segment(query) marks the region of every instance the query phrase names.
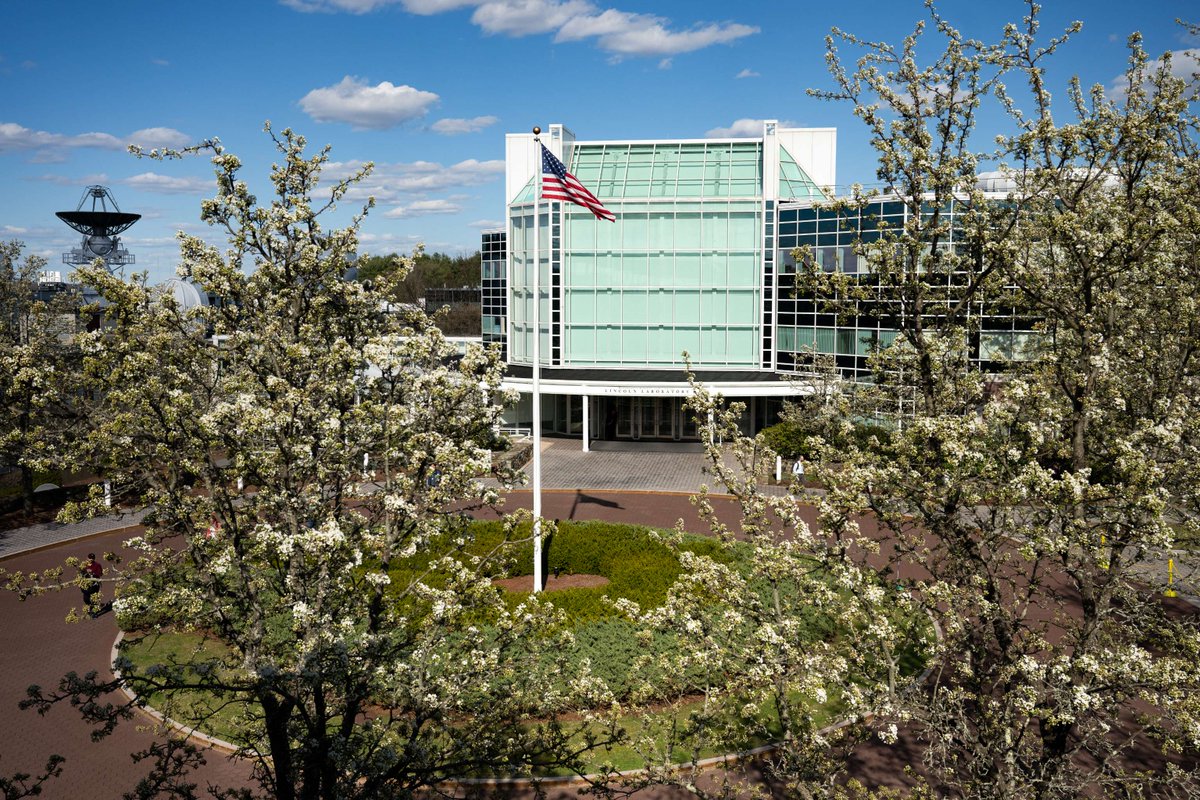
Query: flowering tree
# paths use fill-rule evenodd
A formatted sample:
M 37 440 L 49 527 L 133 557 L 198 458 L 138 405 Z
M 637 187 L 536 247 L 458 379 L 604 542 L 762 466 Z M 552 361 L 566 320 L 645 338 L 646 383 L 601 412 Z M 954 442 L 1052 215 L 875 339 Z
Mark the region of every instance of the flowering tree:
M 574 743 L 548 718 L 598 699 L 586 677 L 573 678 L 563 632 L 551 610 L 533 600 L 509 610 L 465 548 L 463 523 L 446 509 L 456 501 L 492 502 L 496 494 L 475 479 L 488 472 L 500 368 L 496 352 L 474 347 L 460 358 L 420 311 L 390 306 L 387 277 L 372 286 L 342 279 L 356 249 L 359 215 L 344 229 L 327 229 L 319 222 L 361 175 L 334 185 L 323 206 L 313 201 L 328 151 L 306 156 L 304 139 L 287 130 L 273 137 L 281 161 L 271 169 L 272 201 L 261 206 L 240 177 L 240 162 L 216 141 L 203 144 L 216 168 L 218 194 L 202 205 L 202 218 L 229 237 L 225 252 L 181 233 L 182 274 L 217 302 L 185 310 L 146 287 L 143 276 L 125 283 L 96 268 L 82 273 L 109 301 L 105 327 L 83 339 L 86 374 L 98 400 L 86 444 L 87 457 L 154 511 L 145 534 L 131 542 L 141 556 L 120 568 L 114 612 L 130 637 L 163 629 L 200 631 L 218 644 L 176 657 L 119 662 L 125 684 L 182 723 L 201 726 L 224 714 L 224 734 L 253 762 L 261 794 L 275 798 L 404 797 L 456 776 L 518 772 L 533 763 L 572 765 Z M 131 708 L 95 702 L 112 684 L 73 676 L 55 690 L 32 689 L 29 704 L 41 707 L 71 697 L 104 732 Z M 195 753 L 171 743 L 156 750 L 157 776 L 173 774 L 196 759 Z
M 879 548 L 842 517 L 831 516 L 815 529 L 805 520 L 805 505 L 794 495 L 764 489 L 775 459 L 758 441 L 739 435 L 740 403 L 729 406 L 694 383 L 688 408 L 708 424 L 698 426 L 713 476 L 739 501 L 741 524 L 732 528 L 722 524 L 706 491 L 695 498 L 699 511 L 723 546 L 712 555 L 678 552 L 684 571 L 662 608 L 625 608 L 650 631 L 670 634 L 676 644 L 669 651 L 641 659 L 641 697 L 655 701 L 633 743 L 647 761 L 647 772 L 600 789 L 629 791 L 651 785 L 673 785 L 704 797 L 743 797 L 753 785 L 734 759 L 722 763 L 728 769 L 715 776 L 704 756 L 741 753 L 753 744 L 772 743 L 754 756 L 757 778 L 796 798 L 843 797 L 844 761 L 855 744 L 876 731 L 862 720 L 897 705 L 914 690 L 916 672 L 933 639 L 932 629 L 911 598 L 886 583 L 872 560 Z M 896 727 L 883 727 L 880 734 L 894 742 Z M 673 713 L 663 714 L 664 701 Z
M 26 515 L 33 510 L 34 472 L 60 462 L 64 455 L 63 444 L 67 438 L 66 423 L 69 413 L 69 387 L 73 353 L 70 343 L 76 311 L 66 294 L 48 302 L 35 300 L 39 272 L 45 268 L 45 259 L 32 256 L 21 258 L 23 247 L 18 241 L 0 242 L 0 466 L 16 468 L 20 474 L 20 488 Z
M 1021 26 L 1009 26 L 995 46 L 966 40 L 935 13 L 934 26 L 946 41 L 943 56 L 922 68 L 922 29 L 897 47 L 840 36 L 865 53 L 852 70 L 843 67 L 832 39 L 829 60 L 838 90 L 825 96 L 854 103 L 880 153 L 880 179 L 911 212 L 906 225 L 859 244 L 867 274 L 825 274 L 811 265 L 803 287 L 843 320 L 880 315 L 899 331 L 896 343 L 873 356 L 871 382 L 845 382 L 807 428 L 816 431 L 808 473 L 827 489 L 816 496 L 793 484 L 790 497 L 768 497 L 752 477 L 761 473 L 761 455 L 747 439 L 708 452 L 725 482 L 743 502 L 751 540 L 761 535 L 764 507 L 786 523 L 799 503 L 815 503 L 822 528 L 815 540 L 800 531 L 782 563 L 811 558 L 806 542 L 823 542 L 862 603 L 873 585 L 935 619 L 941 636 L 921 691 L 878 691 L 873 724 L 888 739 L 899 727 L 922 749 L 925 779 L 935 793 L 982 798 L 1067 798 L 1096 791 L 1111 796 L 1194 796 L 1198 788 L 1200 631 L 1194 614 L 1176 612 L 1161 600 L 1162 568 L 1177 535 L 1194 535 L 1200 283 L 1195 256 L 1200 230 L 1194 199 L 1200 190 L 1193 88 L 1171 75 L 1170 62 L 1149 60 L 1136 39 L 1119 96 L 1071 85 L 1068 123 L 1052 115 L 1044 65 L 1066 38 L 1039 45 L 1036 6 Z M 997 306 L 1027 323 L 1035 335 L 996 373 L 977 351 L 981 312 Z M 1015 132 L 991 155 L 971 145 L 977 110 L 992 96 L 1010 113 Z M 975 187 L 975 171 L 990 157 L 1013 184 L 1006 198 L 986 198 Z M 820 790 L 801 764 L 780 759 L 781 779 L 815 795 Z M 1027 84 L 1019 96 L 1000 81 L 1007 74 Z M 839 205 L 843 209 L 865 208 L 865 193 Z M 764 556 L 758 569 L 768 576 L 779 561 Z M 870 535 L 865 519 L 877 520 L 884 534 Z M 863 649 L 879 654 L 879 640 L 867 637 Z M 954 201 L 958 217 L 938 212 Z

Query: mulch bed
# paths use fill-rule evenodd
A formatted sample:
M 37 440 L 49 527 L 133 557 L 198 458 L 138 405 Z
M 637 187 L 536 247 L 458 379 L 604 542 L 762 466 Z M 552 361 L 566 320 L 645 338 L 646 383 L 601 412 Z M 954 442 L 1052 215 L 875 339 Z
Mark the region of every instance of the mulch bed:
M 0 505 L 0 532 L 37 524 L 55 521 L 64 504 L 69 500 L 81 500 L 87 497 L 87 486 L 73 486 L 35 493 L 33 513 L 28 515 L 24 512 L 21 497 L 6 498 Z
M 549 592 L 580 588 L 593 588 L 606 585 L 610 583 L 609 579 L 600 575 L 584 574 L 570 574 L 558 576 L 550 575 L 545 581 L 544 591 Z M 530 575 L 499 579 L 493 579 L 492 584 L 510 592 L 527 592 L 531 590 L 533 579 Z

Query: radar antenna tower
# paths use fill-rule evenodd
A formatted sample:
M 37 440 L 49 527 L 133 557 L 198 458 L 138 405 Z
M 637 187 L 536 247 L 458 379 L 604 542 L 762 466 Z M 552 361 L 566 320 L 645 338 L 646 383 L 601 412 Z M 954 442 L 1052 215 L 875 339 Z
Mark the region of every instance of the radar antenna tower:
M 57 212 L 56 216 L 82 235 L 81 245 L 63 254 L 63 264 L 79 267 L 91 263 L 98 258 L 102 260 L 109 272 L 123 271 L 124 266 L 135 263 L 135 257 L 122 245 L 118 235 L 126 230 L 139 220 L 141 215 L 121 211 L 108 188 L 103 186 L 93 185 L 86 188 L 76 210 Z

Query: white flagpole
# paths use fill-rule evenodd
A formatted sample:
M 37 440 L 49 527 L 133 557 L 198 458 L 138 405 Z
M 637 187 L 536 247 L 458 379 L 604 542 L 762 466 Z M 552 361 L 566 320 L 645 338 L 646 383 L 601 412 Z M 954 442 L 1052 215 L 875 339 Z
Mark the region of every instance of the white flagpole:
M 542 158 L 539 126 L 532 129 L 534 136 L 534 205 L 533 222 L 534 226 L 533 249 L 533 306 L 532 321 L 533 333 L 532 356 L 532 398 L 533 420 L 532 424 L 533 446 L 532 505 L 533 523 L 533 593 L 541 591 L 543 585 L 541 524 L 542 518 L 541 473 L 541 428 L 540 365 L 540 214 L 542 194 Z

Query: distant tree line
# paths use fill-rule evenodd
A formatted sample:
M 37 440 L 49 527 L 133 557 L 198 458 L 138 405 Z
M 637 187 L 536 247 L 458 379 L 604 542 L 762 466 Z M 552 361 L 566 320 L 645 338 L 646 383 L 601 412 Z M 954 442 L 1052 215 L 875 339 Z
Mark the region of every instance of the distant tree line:
M 426 290 L 433 288 L 478 288 L 481 284 L 481 255 L 479 251 L 466 255 L 454 256 L 440 252 L 428 253 L 419 251 L 411 260 L 396 253 L 360 257 L 356 263 L 359 282 L 374 281 L 385 276 L 391 279 L 392 294 L 397 302 L 419 304 L 425 300 Z M 478 303 L 450 304 L 443 313 L 437 313 L 444 304 L 434 303 L 427 309 L 444 333 L 451 336 L 478 336 L 481 332 L 481 308 Z M 410 263 L 412 267 L 403 275 L 402 265 L 407 268 Z
M 455 256 L 439 252 L 430 253 L 418 252 L 413 260 L 411 271 L 395 284 L 396 299 L 402 302 L 417 302 L 424 297 L 425 289 L 439 287 L 479 287 L 481 283 L 481 254 L 478 250 L 472 254 Z M 369 255 L 360 257 L 356 262 L 359 282 L 375 280 L 384 275 L 396 276 L 407 259 L 394 252 L 386 255 Z

